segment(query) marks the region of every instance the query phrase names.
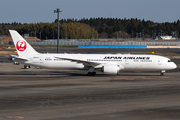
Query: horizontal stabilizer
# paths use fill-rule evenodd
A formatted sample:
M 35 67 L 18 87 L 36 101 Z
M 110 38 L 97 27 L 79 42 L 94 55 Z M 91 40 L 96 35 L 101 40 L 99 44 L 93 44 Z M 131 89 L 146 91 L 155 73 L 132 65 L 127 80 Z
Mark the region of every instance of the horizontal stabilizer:
M 16 57 L 18 58 L 14 58 L 17 59 L 27 61 L 29 61 L 29 59 L 21 57 Z
M 27 61 L 30 60 L 24 57 L 20 57 L 15 55 L 11 55 L 11 57 L 17 59 Z

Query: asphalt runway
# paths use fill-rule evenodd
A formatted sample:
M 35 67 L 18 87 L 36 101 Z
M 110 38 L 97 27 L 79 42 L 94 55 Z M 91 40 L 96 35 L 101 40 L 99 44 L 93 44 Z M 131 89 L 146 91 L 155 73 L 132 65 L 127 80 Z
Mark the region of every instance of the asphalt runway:
M 13 120 L 93 120 L 164 120 L 179 120 L 180 116 L 180 71 L 179 73 L 180 67 L 178 63 L 178 69 L 171 71 L 167 71 L 164 76 L 159 76 L 159 72 L 150 72 L 142 73 L 144 72 L 130 73 L 121 73 L 116 76 L 107 75 L 99 73 L 95 76 L 86 76 L 87 71 L 77 70 L 52 70 L 37 68 L 33 67 L 29 69 L 22 69 L 23 65 L 14 65 L 11 63 L 0 63 L 0 119 L 4 120 L 8 119 Z

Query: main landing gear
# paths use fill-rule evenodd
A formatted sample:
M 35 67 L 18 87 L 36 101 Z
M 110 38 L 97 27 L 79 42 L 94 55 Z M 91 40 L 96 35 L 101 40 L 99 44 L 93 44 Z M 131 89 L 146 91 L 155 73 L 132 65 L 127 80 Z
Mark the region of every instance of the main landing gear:
M 88 71 L 87 76 L 95 76 L 96 74 L 96 72 L 89 72 Z
M 164 73 L 167 71 L 163 70 L 162 70 L 160 74 L 160 76 L 164 76 Z
M 94 72 L 94 67 L 92 67 L 89 69 L 89 73 L 88 71 L 87 76 L 95 76 L 96 74 L 96 72 Z

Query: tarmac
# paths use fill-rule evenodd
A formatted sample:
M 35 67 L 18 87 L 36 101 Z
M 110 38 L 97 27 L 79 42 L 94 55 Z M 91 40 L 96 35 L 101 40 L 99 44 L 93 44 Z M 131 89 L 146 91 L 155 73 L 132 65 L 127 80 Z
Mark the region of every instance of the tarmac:
M 173 61 L 177 64 L 178 68 L 174 70 L 168 71 L 163 76 L 159 76 L 161 72 L 122 72 L 118 75 L 107 75 L 97 71 L 97 76 L 86 76 L 87 71 L 79 70 L 55 69 L 45 69 L 33 67 L 29 69 L 23 69 L 23 64 L 15 65 L 7 60 L 8 57 L 0 56 L 0 71 L 0 120 L 52 120 L 179 120 L 180 116 L 180 59 L 174 59 Z M 109 51 L 105 49 L 91 50 L 82 49 L 81 52 L 85 51 L 88 53 L 92 53 L 96 51 L 99 53 L 103 53 Z M 170 52 L 179 54 L 179 49 L 164 49 Z M 121 50 L 108 49 L 111 53 L 116 53 Z M 70 49 L 71 51 L 78 52 L 80 49 Z M 60 50 L 68 51 L 69 49 L 62 49 Z M 132 51 L 143 51 L 136 49 Z M 165 51 L 162 49 L 158 49 L 158 51 Z
M 86 120 L 136 120 L 179 120 L 180 116 L 180 80 L 179 63 L 177 69 L 172 71 L 167 71 L 164 76 L 159 76 L 159 72 L 143 72 L 125 73 L 120 72 L 120 74 L 116 76 L 107 75 L 100 72 L 95 76 L 86 76 L 87 71 L 79 70 L 53 70 L 37 68 L 33 67 L 29 69 L 23 69 L 23 65 L 15 65 L 12 63 L 0 63 L 0 119 L 4 120 L 8 119 L 17 120 Z

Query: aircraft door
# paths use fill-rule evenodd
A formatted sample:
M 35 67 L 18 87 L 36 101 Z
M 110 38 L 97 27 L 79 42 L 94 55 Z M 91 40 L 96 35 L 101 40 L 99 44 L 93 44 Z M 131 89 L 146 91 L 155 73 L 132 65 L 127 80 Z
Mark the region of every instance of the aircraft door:
M 167 62 L 163 62 L 165 61 L 162 59 L 158 59 L 158 64 L 159 68 L 164 69 L 168 68 L 167 67 Z
M 39 63 L 42 64 L 43 64 L 44 60 L 43 61 L 43 57 L 40 57 L 39 59 Z
M 129 60 L 125 60 L 125 65 L 129 65 Z
M 159 58 L 158 61 L 158 65 L 162 65 L 162 59 Z
M 33 57 L 33 63 L 36 64 L 43 64 L 44 61 L 42 57 Z

